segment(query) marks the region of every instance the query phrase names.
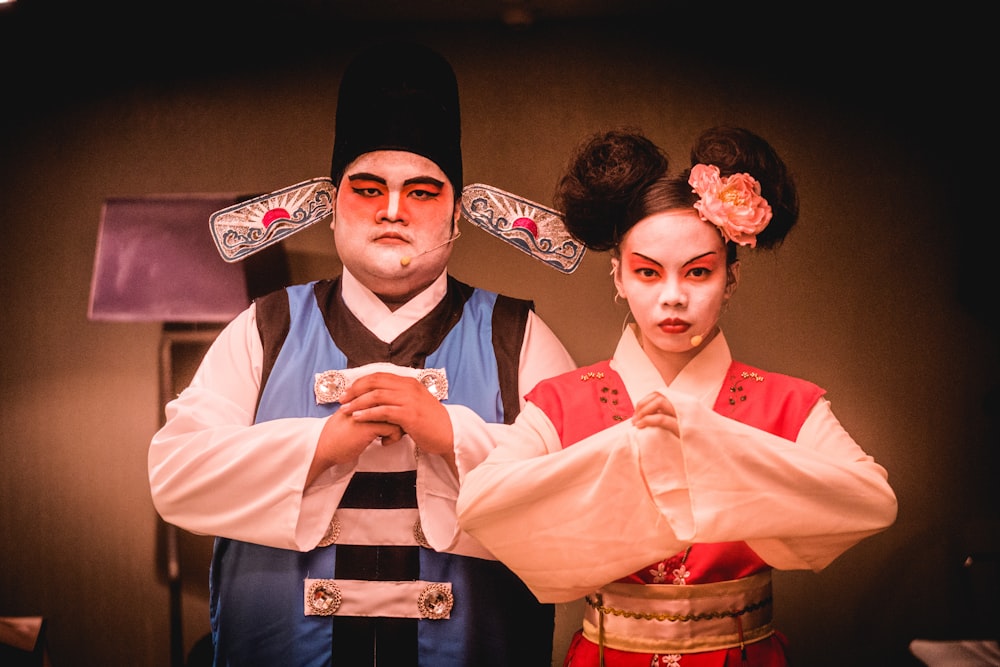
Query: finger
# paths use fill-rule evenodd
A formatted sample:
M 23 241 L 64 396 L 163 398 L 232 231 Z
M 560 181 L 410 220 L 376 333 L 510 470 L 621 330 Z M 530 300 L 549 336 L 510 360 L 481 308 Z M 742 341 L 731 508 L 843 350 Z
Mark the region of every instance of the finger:
M 637 402 L 635 412 L 638 414 L 648 414 L 659 411 L 662 404 L 665 399 L 661 394 L 655 392 L 644 397 L 639 401 Z
M 633 420 L 634 421 L 653 415 L 660 414 L 663 412 L 659 403 L 655 401 L 646 401 L 635 409 Z
M 342 398 L 341 409 L 352 415 L 361 412 L 388 405 L 402 405 L 402 401 L 392 393 L 382 388 L 373 388 L 356 394 L 352 397 L 346 396 Z
M 395 425 L 391 430 L 389 434 L 381 436 L 381 441 L 383 445 L 393 445 L 400 441 L 406 433 L 402 429 Z
M 391 373 L 381 372 L 376 372 L 357 379 L 345 390 L 341 397 L 341 404 L 352 401 L 360 396 L 381 390 L 396 390 L 416 380 Z
M 378 405 L 368 408 L 352 410 L 350 417 L 355 423 L 364 424 L 389 424 L 400 429 L 404 432 L 409 432 L 415 428 L 420 428 L 421 420 L 413 406 Z
M 395 408 L 383 405 L 376 405 L 366 408 L 351 409 L 350 416 L 355 422 L 372 423 L 393 423 L 392 412 Z
M 658 413 L 657 414 L 649 415 L 633 422 L 637 428 L 658 428 L 670 433 L 678 438 L 680 434 L 679 423 L 675 417 Z
M 637 401 L 635 405 L 635 413 L 637 414 L 645 411 L 650 402 L 655 399 L 655 394 L 651 394 L 644 397 Z

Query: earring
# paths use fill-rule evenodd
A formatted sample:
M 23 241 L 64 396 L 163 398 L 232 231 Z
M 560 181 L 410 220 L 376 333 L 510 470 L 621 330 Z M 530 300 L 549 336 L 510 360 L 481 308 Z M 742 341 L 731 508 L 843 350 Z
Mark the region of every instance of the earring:
M 624 332 L 630 323 L 630 318 L 633 322 L 635 318 L 632 318 L 632 314 L 630 309 L 628 309 L 623 320 L 621 331 Z

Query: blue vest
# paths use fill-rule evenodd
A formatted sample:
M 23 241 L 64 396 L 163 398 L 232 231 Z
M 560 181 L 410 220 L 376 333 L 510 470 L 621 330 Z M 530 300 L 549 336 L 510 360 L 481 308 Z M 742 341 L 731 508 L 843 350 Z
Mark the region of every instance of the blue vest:
M 216 540 L 211 571 L 211 617 L 217 665 L 315 666 L 328 665 L 379 665 L 433 667 L 551 665 L 553 606 L 539 604 L 517 577 L 499 562 L 442 553 L 423 547 L 358 547 L 333 545 L 302 553 L 220 538 Z M 328 417 L 340 404 L 316 404 L 312 380 L 317 372 L 347 368 L 349 361 L 332 338 L 314 294 L 313 284 L 287 288 L 290 327 L 261 393 L 256 422 L 285 417 Z M 385 569 L 410 573 L 388 579 L 451 582 L 455 602 L 449 618 L 436 620 L 375 617 L 307 616 L 303 613 L 305 578 L 385 579 L 382 575 L 363 576 L 376 570 L 375 561 L 390 563 Z M 497 357 L 493 342 L 493 310 L 499 295 L 476 288 L 465 302 L 459 319 L 427 359 L 425 367 L 446 369 L 449 397 L 443 402 L 467 405 L 487 422 L 504 422 Z M 384 495 L 407 507 L 416 507 L 415 472 L 355 473 L 340 506 L 371 507 Z

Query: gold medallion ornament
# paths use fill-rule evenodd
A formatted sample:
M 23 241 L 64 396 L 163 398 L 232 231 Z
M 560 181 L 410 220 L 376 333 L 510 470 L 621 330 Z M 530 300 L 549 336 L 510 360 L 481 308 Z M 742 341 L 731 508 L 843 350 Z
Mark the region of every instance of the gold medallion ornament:
M 314 391 L 317 404 L 324 404 L 337 402 L 347 387 L 347 378 L 341 371 L 327 371 L 315 375 Z
M 454 598 L 450 586 L 446 584 L 434 583 L 427 585 L 418 598 L 417 604 L 419 612 L 422 618 L 439 620 L 450 617 L 450 612 L 454 603 Z
M 344 600 L 339 588 L 333 580 L 325 579 L 313 580 L 306 590 L 305 599 L 306 615 L 330 616 L 334 615 Z
M 419 518 L 414 524 L 413 529 L 413 535 L 416 542 L 419 546 L 426 548 L 430 548 L 430 544 L 427 540 L 422 528 Z
M 343 394 L 352 383 L 367 375 L 377 372 L 386 372 L 417 379 L 437 400 L 445 400 L 448 396 L 448 381 L 445 369 L 404 367 L 385 362 L 378 362 L 359 367 L 340 370 L 328 370 L 315 374 L 313 391 L 318 405 L 338 402 Z
M 443 371 L 435 369 L 424 369 L 418 376 L 418 380 L 427 388 L 430 393 L 440 400 L 447 397 L 448 393 L 448 384 L 447 379 Z
M 341 529 L 341 523 L 338 517 L 334 515 L 331 520 L 324 536 L 317 545 L 319 547 L 325 547 L 336 543 L 340 535 Z

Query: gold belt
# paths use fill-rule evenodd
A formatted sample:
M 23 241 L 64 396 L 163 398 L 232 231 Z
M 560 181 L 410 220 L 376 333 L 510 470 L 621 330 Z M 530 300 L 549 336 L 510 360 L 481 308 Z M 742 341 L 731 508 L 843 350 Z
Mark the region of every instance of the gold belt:
M 600 646 L 633 652 L 654 653 L 703 651 L 743 646 L 773 634 L 771 572 L 767 570 L 746 578 L 715 583 L 690 585 L 613 583 L 603 587 L 594 594 L 585 598 L 587 604 L 583 621 L 583 636 Z

